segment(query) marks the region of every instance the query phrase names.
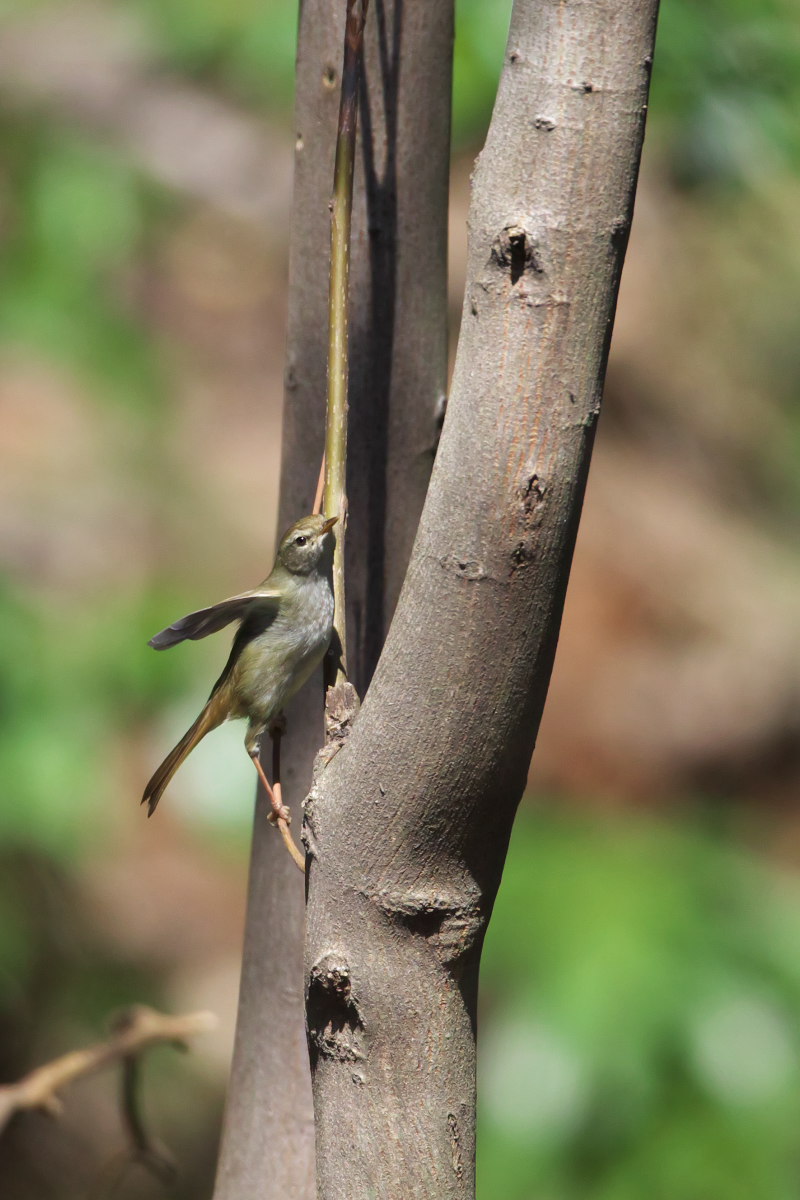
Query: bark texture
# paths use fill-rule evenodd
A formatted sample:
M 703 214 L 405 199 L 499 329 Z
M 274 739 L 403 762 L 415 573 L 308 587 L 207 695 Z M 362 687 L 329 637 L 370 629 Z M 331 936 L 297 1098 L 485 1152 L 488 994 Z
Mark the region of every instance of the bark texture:
M 383 654 L 349 740 L 318 777 L 306 806 L 306 829 L 311 854 L 306 955 L 307 1003 L 317 1135 L 318 1195 L 324 1200 L 468 1198 L 474 1195 L 476 985 L 479 956 L 548 686 L 600 401 L 619 279 L 630 223 L 643 134 L 658 0 L 516 0 L 493 122 L 475 172 L 469 224 L 468 280 L 456 369 L 442 437 L 411 563 Z
M 365 31 L 353 213 L 351 276 L 348 486 L 350 517 L 347 553 L 348 660 L 349 676 L 361 695 L 367 688 L 379 656 L 406 572 L 436 453 L 447 382 L 447 235 L 454 0 L 371 0 Z
M 351 675 L 364 687 L 373 669 L 408 560 L 431 469 L 446 378 L 446 265 L 452 29 L 452 0 L 431 6 L 423 0 L 372 0 L 366 32 L 351 270 L 351 521 L 347 550 L 354 564 L 348 582 Z M 260 797 L 255 818 L 236 1043 L 214 1200 L 309 1200 L 314 1194 L 314 1134 L 303 1003 L 304 884 L 267 819 Z M 330 195 L 332 185 L 345 5 L 324 0 L 302 0 L 297 71 L 295 188 L 290 247 L 290 290 L 279 530 L 311 509 L 324 438 Z M 323 741 L 321 685 L 312 683 L 291 703 L 282 756 L 284 792 L 298 832 L 314 754 Z M 367 565 L 376 589 L 367 590 Z

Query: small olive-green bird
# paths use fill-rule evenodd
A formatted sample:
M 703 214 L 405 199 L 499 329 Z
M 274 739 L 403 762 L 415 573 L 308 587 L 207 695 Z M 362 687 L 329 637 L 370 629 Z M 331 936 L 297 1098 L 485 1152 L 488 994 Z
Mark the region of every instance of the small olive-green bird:
M 152 814 L 175 772 L 202 737 L 228 719 L 247 717 L 249 722 L 245 742 L 248 754 L 257 762 L 263 734 L 291 696 L 302 686 L 325 655 L 331 639 L 334 607 L 332 584 L 333 539 L 328 536 L 337 519 L 312 514 L 296 522 L 282 537 L 272 572 L 259 587 L 189 614 L 155 635 L 148 644 L 159 651 L 188 639 L 199 640 L 237 620 L 241 622 L 226 665 L 199 717 L 155 772 L 145 788 L 142 803 L 148 803 L 148 816 Z

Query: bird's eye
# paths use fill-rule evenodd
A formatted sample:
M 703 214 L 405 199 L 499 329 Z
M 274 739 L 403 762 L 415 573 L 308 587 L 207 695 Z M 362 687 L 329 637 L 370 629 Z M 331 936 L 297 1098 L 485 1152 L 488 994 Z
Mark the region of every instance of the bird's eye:
M 295 544 L 298 546 L 303 546 L 307 544 L 308 540 L 307 536 L 303 535 L 300 535 L 295 538 Z

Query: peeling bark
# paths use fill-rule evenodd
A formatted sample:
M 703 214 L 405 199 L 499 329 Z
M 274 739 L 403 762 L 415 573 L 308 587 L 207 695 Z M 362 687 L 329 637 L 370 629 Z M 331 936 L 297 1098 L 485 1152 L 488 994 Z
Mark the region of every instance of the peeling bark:
M 501 84 L 487 142 L 476 167 L 469 223 L 468 278 L 456 369 L 439 451 L 403 591 L 379 665 L 347 742 L 319 773 L 305 809 L 310 851 L 306 973 L 317 1143 L 318 1195 L 324 1200 L 474 1197 L 476 993 L 479 958 L 549 681 L 601 396 L 618 286 L 630 222 L 643 134 L 658 0 L 516 0 Z

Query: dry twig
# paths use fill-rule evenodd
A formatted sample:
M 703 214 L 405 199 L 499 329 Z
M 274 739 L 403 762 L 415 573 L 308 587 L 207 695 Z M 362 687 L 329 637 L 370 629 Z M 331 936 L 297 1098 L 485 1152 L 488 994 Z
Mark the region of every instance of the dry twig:
M 83 1049 L 73 1051 L 35 1069 L 16 1082 L 0 1086 L 0 1132 L 16 1113 L 28 1110 L 40 1110 L 56 1115 L 61 1111 L 60 1091 L 78 1078 L 91 1074 L 114 1062 L 127 1060 L 153 1045 L 164 1042 L 182 1043 L 188 1038 L 216 1027 L 216 1017 L 207 1011 L 175 1016 L 162 1014 L 146 1006 L 139 1005 L 131 1008 L 108 1039 Z
M 136 1054 L 124 1057 L 122 1064 L 123 1070 L 120 1103 L 122 1121 L 128 1135 L 128 1147 L 115 1153 L 99 1174 L 89 1200 L 105 1200 L 116 1195 L 126 1176 L 134 1167 L 139 1166 L 166 1188 L 175 1182 L 178 1174 L 176 1163 L 165 1147 L 155 1141 L 148 1132 L 140 1111 L 140 1101 L 138 1083 L 140 1060 Z

